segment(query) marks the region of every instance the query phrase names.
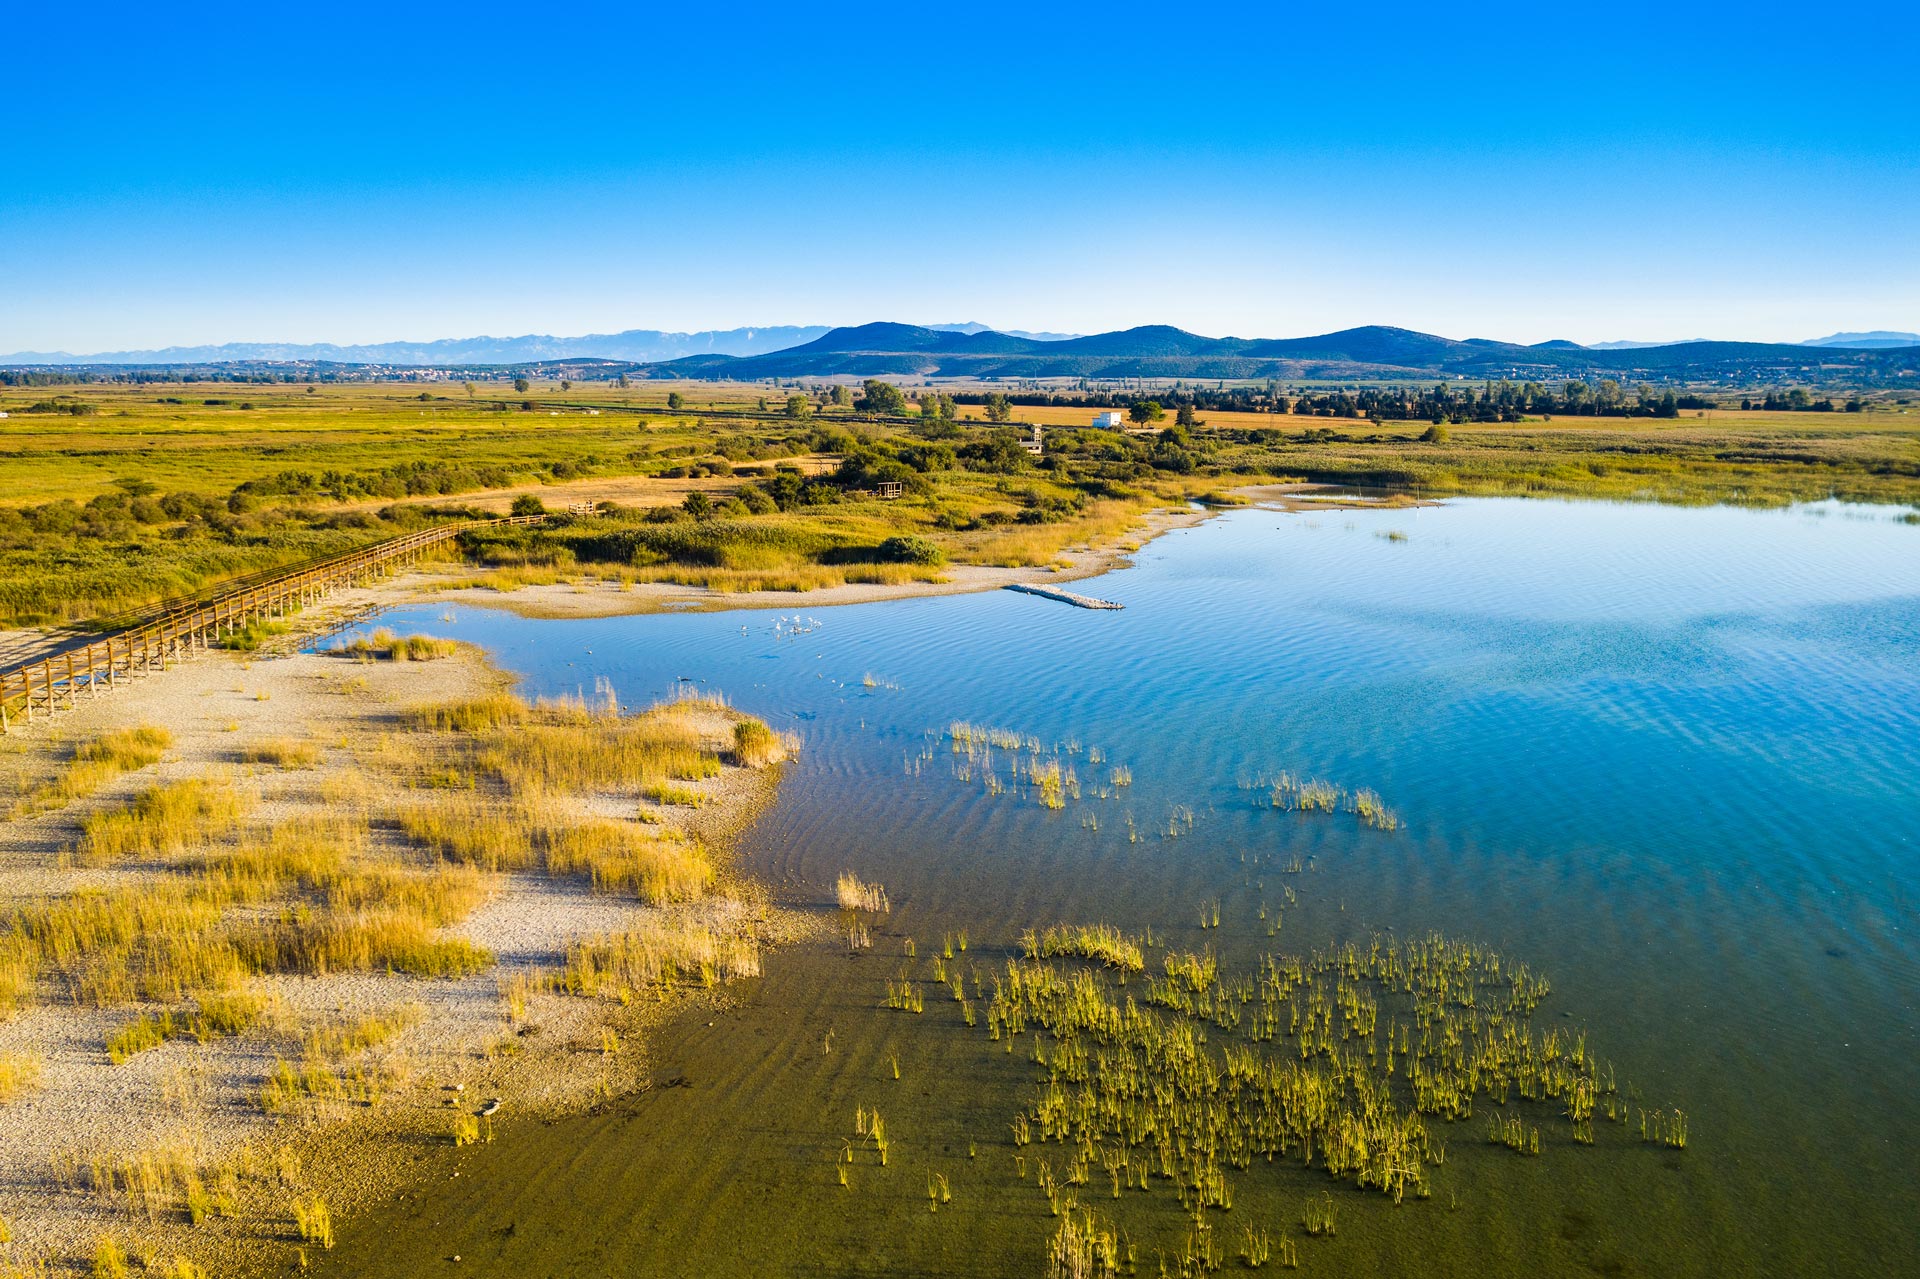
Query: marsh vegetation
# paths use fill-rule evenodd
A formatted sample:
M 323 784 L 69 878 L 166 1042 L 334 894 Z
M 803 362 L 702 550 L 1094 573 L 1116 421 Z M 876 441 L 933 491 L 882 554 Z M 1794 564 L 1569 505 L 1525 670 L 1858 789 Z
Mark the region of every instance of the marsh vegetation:
M 540 401 L 420 393 L 414 384 L 254 387 L 244 404 L 151 386 L 91 385 L 0 393 L 0 490 L 17 497 L 0 506 L 0 622 L 14 624 L 115 614 L 240 575 L 340 552 L 436 522 L 504 512 L 514 497 L 588 495 L 601 514 L 539 530 L 472 537 L 458 551 L 500 587 L 592 574 L 729 590 L 807 591 L 847 583 L 938 579 L 943 564 L 1048 565 L 1070 546 L 1121 541 L 1144 511 L 1272 477 L 1445 493 L 1553 495 L 1776 504 L 1838 495 L 1865 501 L 1912 501 L 1920 492 L 1920 432 L 1896 413 L 1720 413 L 1676 420 L 1563 418 L 1461 423 L 1432 439 L 1426 420 L 1369 421 L 1332 403 L 1288 412 L 1220 411 L 1146 435 L 1087 429 L 1088 409 L 1022 408 L 1023 418 L 1048 425 L 1042 455 L 1029 457 L 1013 429 L 982 420 L 976 409 L 915 422 L 870 420 L 827 402 L 800 419 L 753 407 L 761 388 L 713 386 L 670 408 L 656 389 L 598 384 L 544 390 Z M 876 499 L 879 483 L 902 484 L 899 500 Z

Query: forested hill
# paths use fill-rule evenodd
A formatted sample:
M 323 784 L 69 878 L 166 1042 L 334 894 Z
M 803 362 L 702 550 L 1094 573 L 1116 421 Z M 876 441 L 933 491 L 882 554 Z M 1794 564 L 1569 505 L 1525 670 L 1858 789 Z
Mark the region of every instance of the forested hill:
M 1134 377 L 1211 379 L 1460 376 L 1477 379 L 1606 376 L 1667 381 L 1734 377 L 1743 380 L 1819 381 L 1829 378 L 1876 383 L 1920 379 L 1920 347 L 1862 349 L 1744 342 L 1697 342 L 1604 351 L 1561 340 L 1525 345 L 1482 339 L 1456 340 L 1388 326 L 1367 326 L 1317 336 L 1283 339 L 1207 338 L 1168 326 L 1148 326 L 1063 340 L 1039 341 L 992 331 L 958 333 L 890 322 L 832 329 L 813 341 L 781 351 L 741 357 L 703 355 L 643 366 L 653 376 L 737 380 L 815 376 L 925 376 L 1003 378 L 1077 377 L 1107 379 Z

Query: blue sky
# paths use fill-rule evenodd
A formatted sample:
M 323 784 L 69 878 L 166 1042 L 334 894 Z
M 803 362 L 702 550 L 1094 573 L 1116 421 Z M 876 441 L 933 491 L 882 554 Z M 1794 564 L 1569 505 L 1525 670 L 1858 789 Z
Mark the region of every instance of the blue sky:
M 1732 337 L 1795 341 L 1843 328 L 1920 328 L 1920 135 L 1911 80 L 1920 50 L 1920 6 L 1522 5 L 780 6 L 59 6 L 28 0 L 7 18 L 11 54 L 0 90 L 0 350 L 92 350 L 240 340 L 351 341 L 894 319 L 1087 332 L 1162 321 L 1212 335 L 1287 336 L 1374 322 L 1507 340 Z

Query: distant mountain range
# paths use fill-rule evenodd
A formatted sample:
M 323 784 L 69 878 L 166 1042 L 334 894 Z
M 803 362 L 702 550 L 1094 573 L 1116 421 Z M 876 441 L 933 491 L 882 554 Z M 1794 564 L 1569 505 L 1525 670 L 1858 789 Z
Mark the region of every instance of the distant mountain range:
M 420 367 L 593 365 L 604 373 L 717 380 L 870 377 L 1259 379 L 1609 376 L 1668 382 L 1725 379 L 1813 381 L 1825 378 L 1907 384 L 1920 362 L 1920 336 L 1888 332 L 1838 334 L 1806 345 L 1698 340 L 1654 345 L 1618 342 L 1586 346 L 1562 339 L 1527 345 L 1478 338 L 1459 340 L 1393 327 L 1367 326 L 1314 336 L 1282 339 L 1208 338 L 1168 326 L 1152 325 L 1087 336 L 997 331 L 974 322 L 925 326 L 880 322 L 851 327 L 785 326 L 685 333 L 644 330 L 570 338 L 539 335 L 354 346 L 245 343 L 90 355 L 26 353 L 0 359 L 0 364 L 94 366 L 294 363 Z
M 787 350 L 748 356 L 696 355 L 636 369 L 645 375 L 720 380 L 784 379 L 810 376 L 1022 378 L 1171 378 L 1212 379 L 1285 378 L 1635 376 L 1658 380 L 1767 375 L 1806 380 L 1824 369 L 1854 367 L 1875 372 L 1920 363 L 1920 350 L 1817 348 L 1793 344 L 1701 341 L 1622 349 L 1589 348 L 1562 339 L 1527 346 L 1485 339 L 1456 340 L 1393 327 L 1369 326 L 1316 336 L 1288 339 L 1205 338 L 1170 326 L 1147 326 L 1096 335 L 1043 341 L 987 330 L 969 332 L 887 322 L 837 329 Z
M 828 326 L 775 326 L 699 332 L 637 330 L 572 337 L 533 335 L 354 345 L 238 342 L 218 345 L 123 351 L 89 354 L 24 352 L 0 357 L 0 365 L 191 364 L 274 361 L 433 366 L 521 364 L 563 359 L 586 358 L 648 363 L 704 354 L 744 356 L 778 350 L 809 342 L 829 332 Z
M 1830 346 L 1863 349 L 1894 348 L 1920 346 L 1920 334 L 1898 331 L 1875 330 L 1864 332 L 1844 332 L 1806 341 L 1803 345 L 1826 347 Z

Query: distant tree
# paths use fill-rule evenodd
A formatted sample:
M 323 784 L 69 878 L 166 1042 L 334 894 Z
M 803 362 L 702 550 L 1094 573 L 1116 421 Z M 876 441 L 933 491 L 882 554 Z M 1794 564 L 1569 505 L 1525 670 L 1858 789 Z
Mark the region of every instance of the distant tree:
M 920 411 L 923 418 L 941 421 L 951 421 L 955 415 L 955 403 L 951 396 L 930 392 L 920 396 Z
M 463 387 L 470 400 L 474 398 L 476 393 L 475 385 L 470 381 L 463 382 Z
M 898 387 L 879 379 L 868 379 L 863 384 L 863 402 L 857 405 L 868 412 L 892 416 L 904 415 L 907 408 L 906 396 Z
M 422 402 L 429 402 L 433 398 L 430 392 L 422 391 L 416 398 Z
M 545 514 L 547 510 L 543 502 L 536 494 L 523 494 L 516 497 L 511 504 L 510 513 L 514 516 L 528 516 Z
M 799 504 L 804 485 L 803 477 L 797 469 L 776 469 L 775 473 L 764 482 L 762 487 L 778 509 L 784 511 L 790 510 Z
M 1161 404 L 1155 400 L 1135 400 L 1128 410 L 1129 419 L 1140 425 L 1145 425 L 1164 418 L 1164 410 Z
M 1183 402 L 1179 405 L 1176 415 L 1176 424 L 1182 427 L 1192 427 L 1196 425 L 1194 406 L 1193 401 L 1188 400 Z
M 683 502 L 684 509 L 696 519 L 707 519 L 713 514 L 713 503 L 710 497 L 705 493 L 696 491 L 688 494 Z
M 804 418 L 811 415 L 813 408 L 813 404 L 809 397 L 802 394 L 796 394 L 788 397 L 785 403 L 785 415 L 790 418 Z
M 685 402 L 683 395 L 676 391 L 668 393 L 667 402 L 668 407 L 672 410 L 677 410 L 683 407 Z
M 631 385 L 630 380 L 627 374 L 623 372 L 619 374 L 616 380 L 616 386 L 621 389 L 628 389 Z
M 1432 443 L 1447 443 L 1449 436 L 1447 425 L 1440 423 L 1434 423 L 1427 428 L 1420 437 L 1423 442 Z
M 530 390 L 530 381 L 524 376 L 515 376 L 513 383 L 513 388 L 518 393 L 525 393 Z
M 564 392 L 571 390 L 573 383 L 569 380 L 562 380 L 559 384 L 560 389 Z
M 830 400 L 831 404 L 838 407 L 851 407 L 854 397 L 851 388 L 844 384 L 836 384 L 831 388 Z
M 985 405 L 985 415 L 989 421 L 997 423 L 1007 422 L 1012 418 L 1013 405 L 1007 395 L 1001 392 L 994 392 L 987 395 Z
M 309 383 L 306 387 L 306 394 L 317 394 L 317 389 L 313 384 Z

